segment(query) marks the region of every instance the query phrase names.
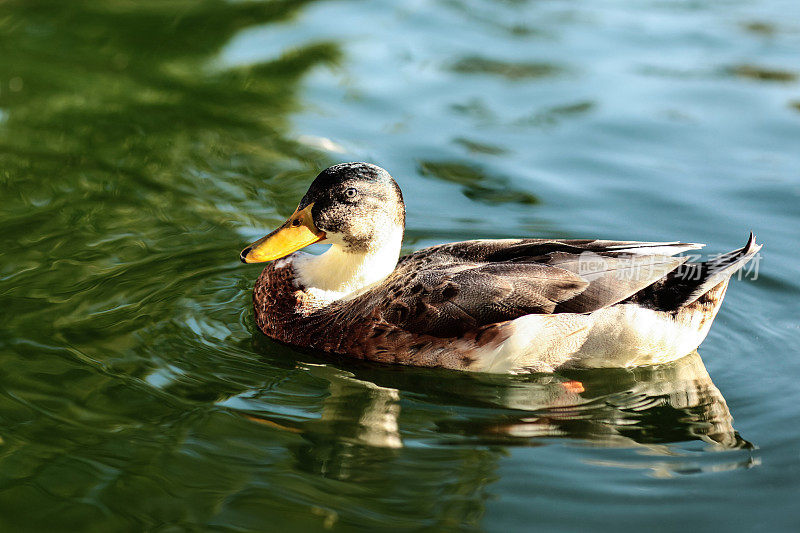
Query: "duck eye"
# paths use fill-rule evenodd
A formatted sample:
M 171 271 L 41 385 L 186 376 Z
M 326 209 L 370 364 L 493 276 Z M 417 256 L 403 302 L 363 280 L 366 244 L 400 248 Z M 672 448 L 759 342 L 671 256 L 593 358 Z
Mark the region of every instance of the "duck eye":
M 345 188 L 344 194 L 346 198 L 351 199 L 355 198 L 358 194 L 358 190 L 352 187 L 351 187 L 346 189 Z
M 296 227 L 300 225 L 300 220 L 298 219 L 294 219 L 293 221 L 292 219 L 291 225 L 292 227 Z

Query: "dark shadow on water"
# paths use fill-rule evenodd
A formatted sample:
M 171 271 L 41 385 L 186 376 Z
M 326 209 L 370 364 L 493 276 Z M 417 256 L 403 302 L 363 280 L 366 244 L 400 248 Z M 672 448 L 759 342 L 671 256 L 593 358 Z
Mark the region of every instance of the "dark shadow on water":
M 514 188 L 511 184 L 509 179 L 503 176 L 494 175 L 476 165 L 460 161 L 419 161 L 418 166 L 419 173 L 424 176 L 462 185 L 462 193 L 470 199 L 489 204 L 503 204 L 507 203 L 527 205 L 534 205 L 539 203 L 539 199 L 531 193 Z
M 555 76 L 564 72 L 564 68 L 555 64 L 544 62 L 519 62 L 507 61 L 479 56 L 462 57 L 450 65 L 451 71 L 461 74 L 497 76 L 512 81 L 551 77 Z
M 726 73 L 735 77 L 759 81 L 789 83 L 797 80 L 797 74 L 791 71 L 752 64 L 741 64 L 727 68 Z

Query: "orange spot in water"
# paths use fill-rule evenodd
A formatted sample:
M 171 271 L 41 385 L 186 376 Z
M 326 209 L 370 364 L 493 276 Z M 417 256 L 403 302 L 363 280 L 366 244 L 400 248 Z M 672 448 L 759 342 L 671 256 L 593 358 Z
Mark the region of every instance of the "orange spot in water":
M 244 414 L 243 416 L 248 419 L 255 422 L 278 429 L 286 431 L 293 433 L 304 433 L 301 429 L 297 428 L 289 427 L 272 421 L 267 419 L 255 416 Z
M 583 384 L 579 381 L 571 380 L 570 381 L 562 382 L 562 386 L 569 392 L 577 394 L 581 393 L 585 391 Z

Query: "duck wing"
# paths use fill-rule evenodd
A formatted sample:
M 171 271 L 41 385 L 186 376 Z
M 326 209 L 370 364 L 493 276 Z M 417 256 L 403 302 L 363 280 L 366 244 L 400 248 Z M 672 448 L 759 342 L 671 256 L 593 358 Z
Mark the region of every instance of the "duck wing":
M 432 267 L 406 262 L 407 271 L 391 284 L 384 320 L 408 331 L 443 337 L 457 336 L 481 326 L 508 320 L 530 313 L 551 313 L 559 303 L 574 297 L 586 289 L 589 283 L 578 275 L 560 268 L 536 263 L 460 263 Z
M 686 257 L 671 257 L 665 254 L 642 254 L 631 252 L 630 248 L 653 248 L 660 244 L 668 253 L 676 246 L 691 246 L 683 243 L 621 243 L 612 241 L 558 241 L 557 240 L 474 241 L 448 244 L 425 249 L 402 258 L 395 271 L 382 286 L 381 294 L 384 320 L 407 331 L 443 337 L 455 337 L 483 326 L 514 319 L 527 314 L 586 313 L 620 302 L 662 278 L 686 261 Z

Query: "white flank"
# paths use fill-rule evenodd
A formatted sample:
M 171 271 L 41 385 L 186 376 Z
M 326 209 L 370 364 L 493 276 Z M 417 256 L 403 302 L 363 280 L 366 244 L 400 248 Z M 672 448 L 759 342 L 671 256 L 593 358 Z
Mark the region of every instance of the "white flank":
M 513 320 L 514 333 L 498 347 L 479 355 L 480 371 L 506 373 L 522 370 L 549 372 L 564 364 L 575 367 L 621 367 L 667 363 L 680 358 L 696 349 L 706 336 L 711 325 L 711 319 L 701 326 L 702 318 L 699 313 L 686 322 L 678 322 L 666 313 L 642 308 L 636 305 L 626 304 L 602 309 L 590 314 L 527 315 Z

